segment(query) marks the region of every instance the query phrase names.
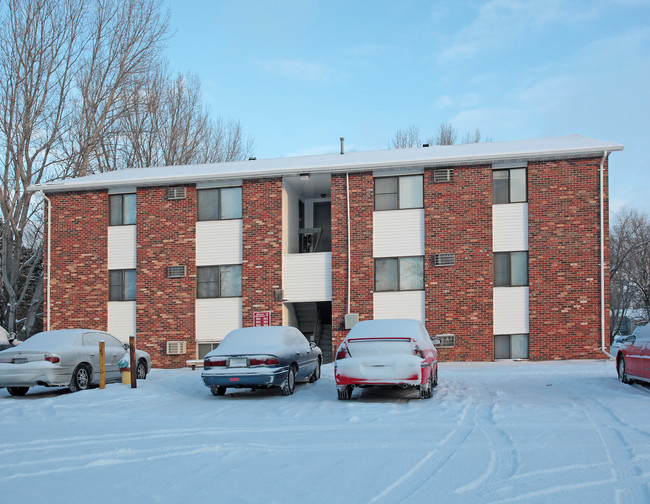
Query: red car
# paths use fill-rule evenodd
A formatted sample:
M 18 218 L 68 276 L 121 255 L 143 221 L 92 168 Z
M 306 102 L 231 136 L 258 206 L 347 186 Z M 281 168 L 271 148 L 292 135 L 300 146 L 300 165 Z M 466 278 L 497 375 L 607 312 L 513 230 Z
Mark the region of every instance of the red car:
M 418 387 L 420 398 L 424 399 L 432 397 L 434 388 L 438 382 L 437 351 L 433 344 L 440 344 L 440 339 L 430 337 L 425 327 L 418 320 L 402 319 L 388 319 L 357 322 L 337 350 L 335 365 L 335 375 L 339 400 L 349 400 L 355 387 L 378 386 L 387 386 Z
M 650 382 L 650 323 L 648 325 L 636 328 L 633 334 L 635 337 L 634 341 L 620 348 L 617 353 L 616 358 L 618 375 L 618 379 L 624 383 L 630 383 L 636 380 L 641 381 Z

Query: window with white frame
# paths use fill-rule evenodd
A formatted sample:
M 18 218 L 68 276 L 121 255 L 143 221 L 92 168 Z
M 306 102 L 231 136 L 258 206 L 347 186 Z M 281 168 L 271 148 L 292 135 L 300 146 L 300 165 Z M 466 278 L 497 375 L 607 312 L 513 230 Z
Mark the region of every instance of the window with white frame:
M 529 359 L 529 334 L 513 334 L 511 335 L 494 335 L 494 359 Z
M 514 168 L 512 169 L 501 169 L 493 171 L 493 204 L 503 204 L 527 202 L 527 168 Z
M 389 210 L 419 208 L 423 208 L 423 175 L 407 175 L 409 176 L 387 177 L 378 177 L 374 179 L 374 210 Z
M 197 344 L 197 355 L 198 359 L 204 359 L 207 353 L 217 348 L 220 342 L 202 342 Z
M 219 188 L 201 189 L 197 191 L 197 221 L 215 220 L 242 219 L 242 187 L 228 187 L 226 188 Z
M 109 270 L 109 301 L 136 301 L 136 269 L 122 269 L 120 270 Z
M 498 252 L 494 253 L 494 287 L 527 286 L 529 282 L 528 275 L 528 251 L 518 251 L 516 252 Z
M 136 224 L 136 193 L 130 193 L 128 194 L 113 194 L 109 195 L 109 226 L 130 225 Z
M 201 266 L 197 267 L 197 298 L 203 298 L 242 297 L 242 265 L 220 265 L 218 266 Z
M 423 256 L 409 257 L 375 258 L 375 292 L 424 290 L 424 260 Z

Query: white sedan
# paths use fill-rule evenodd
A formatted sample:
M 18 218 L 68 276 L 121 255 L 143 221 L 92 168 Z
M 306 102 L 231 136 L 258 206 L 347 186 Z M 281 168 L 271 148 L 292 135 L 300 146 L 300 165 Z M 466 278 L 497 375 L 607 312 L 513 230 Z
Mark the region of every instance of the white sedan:
M 24 396 L 32 386 L 60 386 L 67 387 L 72 391 L 84 390 L 93 384 L 99 383 L 100 373 L 99 344 L 102 339 L 105 343 L 105 356 L 106 382 L 121 381 L 121 374 L 118 364 L 128 347 L 109 333 L 86 329 L 68 329 L 43 332 L 33 335 L 17 347 L 0 351 L 0 388 L 5 387 L 12 396 Z M 143 380 L 152 366 L 149 353 L 136 349 L 136 377 Z

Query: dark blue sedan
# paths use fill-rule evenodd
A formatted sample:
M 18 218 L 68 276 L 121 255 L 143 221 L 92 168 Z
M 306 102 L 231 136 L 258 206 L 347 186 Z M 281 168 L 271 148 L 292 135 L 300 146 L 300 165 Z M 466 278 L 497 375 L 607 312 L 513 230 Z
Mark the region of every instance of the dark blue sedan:
M 296 381 L 305 380 L 313 382 L 320 378 L 322 352 L 314 343 L 310 343 L 297 328 L 284 326 L 266 326 L 260 327 L 236 329 L 228 334 L 216 349 L 206 355 L 204 361 L 204 369 L 201 376 L 205 385 L 210 388 L 213 395 L 218 396 L 224 395 L 227 388 L 261 388 L 280 387 L 283 395 L 293 394 Z

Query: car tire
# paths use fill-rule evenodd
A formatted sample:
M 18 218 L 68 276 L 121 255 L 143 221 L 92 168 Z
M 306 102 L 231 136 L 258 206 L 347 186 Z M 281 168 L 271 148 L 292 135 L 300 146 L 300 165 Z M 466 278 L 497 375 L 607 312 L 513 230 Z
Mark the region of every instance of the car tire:
M 430 399 L 433 395 L 433 373 L 430 373 L 430 375 L 426 383 L 427 384 L 419 384 L 419 395 L 420 399 Z
M 226 387 L 224 386 L 212 386 L 210 387 L 211 393 L 215 396 L 224 396 L 226 391 Z
M 338 399 L 341 400 L 350 400 L 351 398 L 352 393 L 353 389 L 352 385 L 347 385 L 343 386 L 339 386 L 337 387 Z
M 146 379 L 147 373 L 147 367 L 146 362 L 144 359 L 140 359 L 137 364 L 136 367 L 136 377 L 137 379 L 142 380 Z
M 87 365 L 83 364 L 79 364 L 75 369 L 72 376 L 69 388 L 71 392 L 75 392 L 88 389 L 90 385 L 91 381 L 91 374 L 89 369 Z
M 628 384 L 632 382 L 629 378 L 626 371 L 626 365 L 624 357 L 620 357 L 617 364 L 618 380 L 624 383 Z
M 438 367 L 436 364 L 436 369 L 433 382 L 433 387 L 436 387 L 438 384 Z
M 30 387 L 7 387 L 7 390 L 11 396 L 25 396 L 28 391 Z
M 281 388 L 282 395 L 286 396 L 294 394 L 296 372 L 295 368 L 292 364 L 289 369 L 287 377 Z
M 309 380 L 310 383 L 313 383 L 319 379 L 321 375 L 321 360 L 322 359 L 318 358 L 317 365 L 314 371 L 310 377 Z

